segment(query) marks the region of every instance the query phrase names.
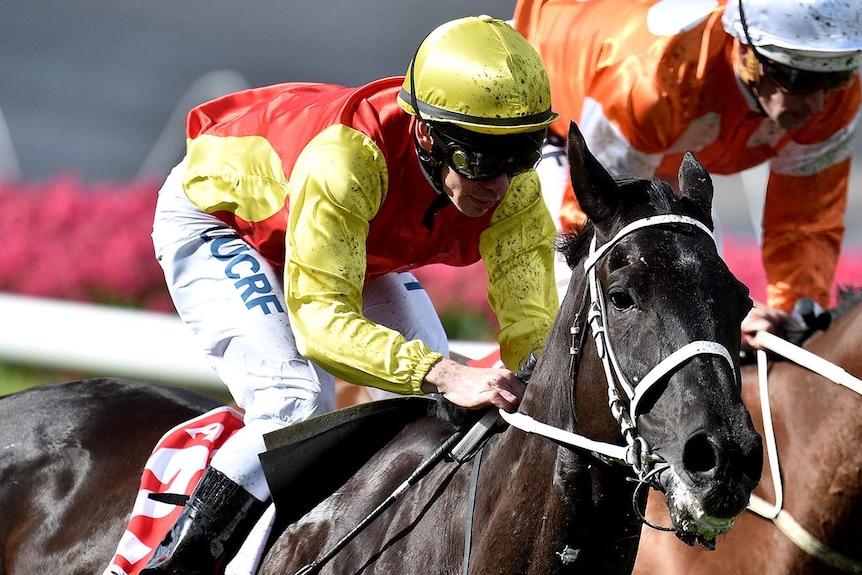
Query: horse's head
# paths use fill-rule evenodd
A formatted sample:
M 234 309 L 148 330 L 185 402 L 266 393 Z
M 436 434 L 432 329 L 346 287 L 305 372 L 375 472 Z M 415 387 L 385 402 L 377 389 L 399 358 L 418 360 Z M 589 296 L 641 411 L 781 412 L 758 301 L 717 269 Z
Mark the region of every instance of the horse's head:
M 751 491 L 759 479 L 762 465 L 761 443 L 740 396 L 739 361 L 740 323 L 752 304 L 746 288 L 735 279 L 719 255 L 711 232 L 712 181 L 706 170 L 689 152 L 679 170 L 679 194 L 666 183 L 646 180 L 615 181 L 590 152 L 574 122 L 570 127 L 568 151 L 572 182 L 580 205 L 590 222 L 578 238 L 563 244 L 574 272 L 565 303 L 588 318 L 595 345 L 581 351 L 578 390 L 585 378 L 609 377 L 612 408 L 640 480 L 664 491 L 674 527 L 683 541 L 711 546 L 716 535 L 726 532 L 746 506 Z M 583 431 L 591 425 L 579 413 L 578 424 Z M 597 352 L 603 362 L 586 359 Z

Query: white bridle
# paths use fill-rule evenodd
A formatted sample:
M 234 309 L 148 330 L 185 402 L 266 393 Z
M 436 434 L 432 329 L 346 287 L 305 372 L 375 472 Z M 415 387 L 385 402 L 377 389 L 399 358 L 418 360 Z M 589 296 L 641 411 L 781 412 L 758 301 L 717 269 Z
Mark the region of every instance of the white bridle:
M 509 414 L 500 409 L 499 415 L 513 427 L 598 454 L 629 465 L 642 482 L 647 482 L 653 474 L 653 468 L 660 459 L 651 453 L 649 447 L 637 431 L 635 421 L 638 406 L 646 393 L 666 376 L 696 355 L 714 355 L 725 358 L 736 380 L 735 366 L 730 353 L 726 347 L 716 342 L 699 340 L 688 343 L 655 365 L 636 386 L 631 384 L 620 367 L 606 330 L 607 314 L 604 296 L 595 268 L 599 260 L 624 237 L 639 229 L 668 224 L 680 224 L 692 226 L 704 232 L 714 240 L 713 234 L 705 224 L 691 217 L 669 214 L 643 218 L 626 225 L 608 242 L 597 248 L 595 234 L 592 239 L 590 253 L 583 264 L 589 286 L 590 304 L 588 319 L 596 345 L 597 353 L 602 361 L 607 382 L 610 408 L 620 427 L 626 447 L 592 440 L 581 435 L 541 423 L 522 413 Z M 628 408 L 619 396 L 615 380 L 627 395 Z M 572 334 L 576 339 L 580 326 L 572 325 Z M 571 352 L 574 356 L 581 351 L 573 344 Z

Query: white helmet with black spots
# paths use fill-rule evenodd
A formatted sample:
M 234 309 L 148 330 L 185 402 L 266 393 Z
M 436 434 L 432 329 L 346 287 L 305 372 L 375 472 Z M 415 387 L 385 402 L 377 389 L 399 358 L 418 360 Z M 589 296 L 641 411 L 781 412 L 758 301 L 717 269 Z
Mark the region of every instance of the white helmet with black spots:
M 722 21 L 725 30 L 745 44 L 751 44 L 759 54 L 772 61 L 796 69 L 820 73 L 844 72 L 858 69 L 862 63 L 862 2 L 858 0 L 729 0 Z

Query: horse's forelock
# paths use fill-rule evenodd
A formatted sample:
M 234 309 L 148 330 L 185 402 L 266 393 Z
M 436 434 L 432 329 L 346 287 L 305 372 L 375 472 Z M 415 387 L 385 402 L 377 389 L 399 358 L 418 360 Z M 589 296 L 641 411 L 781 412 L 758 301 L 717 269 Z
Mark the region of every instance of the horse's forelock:
M 675 207 L 679 205 L 680 198 L 668 183 L 660 180 L 634 179 L 623 179 L 618 181 L 621 197 L 625 198 L 625 203 L 619 206 L 613 217 L 614 221 L 608 222 L 613 228 L 620 227 L 638 218 L 654 215 L 674 213 Z
M 573 269 L 577 265 L 579 261 L 586 257 L 589 241 L 593 235 L 594 227 L 592 221 L 588 220 L 580 230 L 573 229 L 566 233 L 562 233 L 558 238 L 556 245 L 557 251 L 564 255 L 568 266 Z
M 671 213 L 679 199 L 667 182 L 657 180 L 635 179 L 624 178 L 617 181 L 620 191 L 620 196 L 626 200 L 608 215 L 607 221 L 601 222 L 601 228 L 607 230 L 618 230 L 635 219 L 651 215 Z M 589 242 L 595 229 L 595 224 L 589 219 L 580 230 L 573 229 L 559 236 L 556 247 L 565 257 L 569 267 L 574 268 L 582 258 L 586 257 Z

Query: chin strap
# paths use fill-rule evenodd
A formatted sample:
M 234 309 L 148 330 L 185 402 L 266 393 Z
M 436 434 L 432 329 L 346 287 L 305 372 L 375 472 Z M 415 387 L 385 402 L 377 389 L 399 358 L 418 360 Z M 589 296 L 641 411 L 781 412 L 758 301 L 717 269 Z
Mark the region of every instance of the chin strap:
M 426 180 L 438 194 L 426 210 L 422 220 L 422 225 L 429 230 L 433 230 L 435 217 L 439 211 L 451 203 L 450 198 L 443 192 L 442 171 L 443 159 L 439 155 L 434 153 L 435 149 L 430 152 L 423 149 L 419 143 L 416 130 L 421 119 L 417 119 L 417 123 L 413 132 L 413 137 L 417 156 L 421 170 Z
M 448 196 L 444 194 L 438 194 L 429 206 L 423 217 L 422 224 L 429 230 L 433 230 L 435 218 L 439 211 L 451 203 L 451 202 Z

